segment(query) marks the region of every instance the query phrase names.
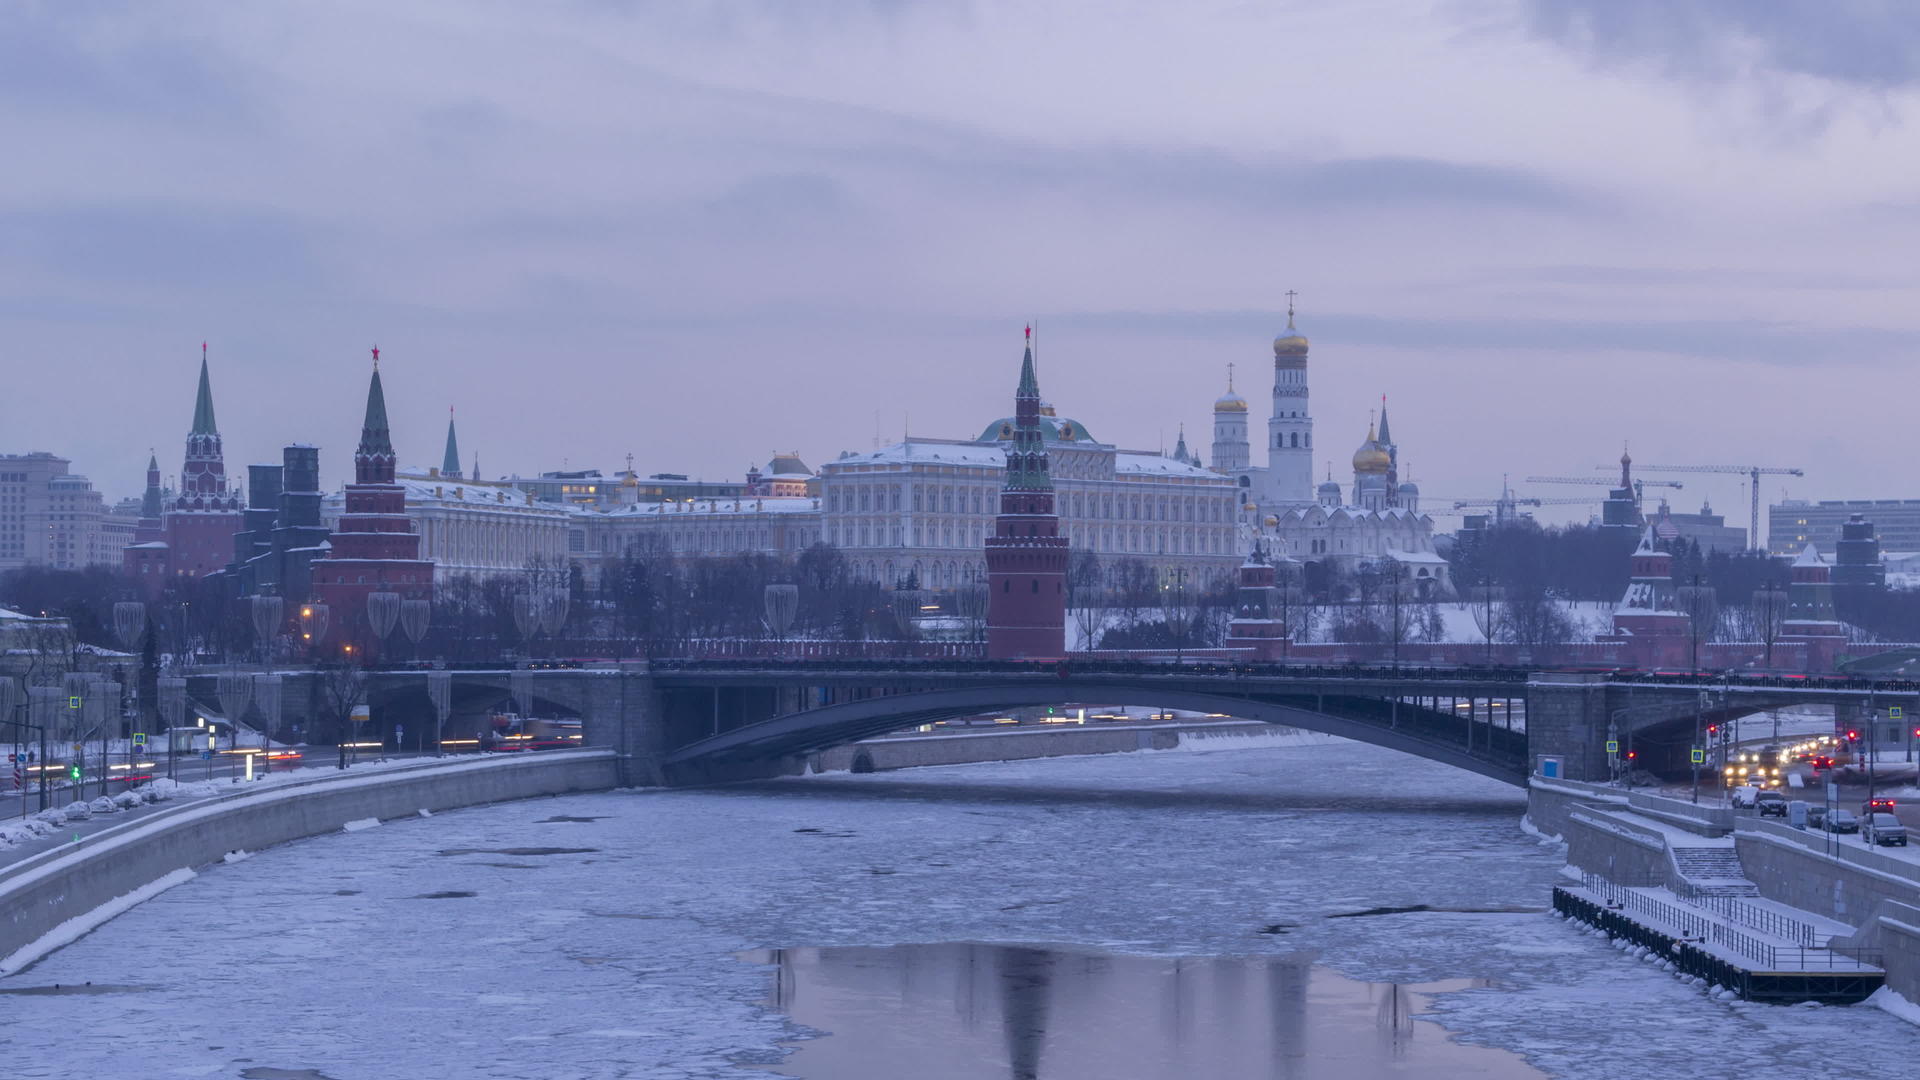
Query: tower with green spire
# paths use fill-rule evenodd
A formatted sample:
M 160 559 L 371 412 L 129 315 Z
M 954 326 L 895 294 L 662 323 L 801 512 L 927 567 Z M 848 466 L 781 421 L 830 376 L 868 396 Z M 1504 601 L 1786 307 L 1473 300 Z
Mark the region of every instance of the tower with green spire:
M 354 455 L 355 482 L 344 487 L 343 512 L 331 534 L 329 557 L 312 562 L 313 597 L 329 605 L 337 632 L 333 639 L 345 658 L 369 662 L 383 655 L 387 642 L 369 615 L 370 597 L 377 593 L 397 595 L 401 601 L 431 599 L 434 563 L 419 559 L 420 535 L 406 509 L 407 488 L 395 480 L 395 459 L 376 347 L 359 442 Z M 351 644 L 353 653 L 343 652 Z
M 180 476 L 180 491 L 172 509 L 179 511 L 239 512 L 240 504 L 237 493 L 230 491 L 224 469 L 223 450 L 215 416 L 206 346 L 204 342 L 191 430 L 186 441 L 186 451 Z
M 440 474 L 444 478 L 461 479 L 462 475 L 453 414 L 453 410 L 450 406 L 446 442 Z
M 1059 535 L 1059 525 L 1040 415 L 1041 403 L 1029 331 L 1017 392 L 1014 429 L 1006 451 L 1006 467 L 994 531 L 985 541 L 988 588 L 987 648 L 990 659 L 1056 659 L 1065 655 L 1065 582 L 1068 559 L 1068 539 Z

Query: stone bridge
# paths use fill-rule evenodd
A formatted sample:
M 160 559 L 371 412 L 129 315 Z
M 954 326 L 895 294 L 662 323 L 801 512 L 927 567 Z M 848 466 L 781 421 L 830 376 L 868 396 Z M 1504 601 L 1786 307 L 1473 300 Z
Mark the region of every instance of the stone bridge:
M 608 662 L 538 670 L 477 669 L 452 672 L 453 711 L 442 735 L 469 738 L 495 709 L 581 717 L 586 744 L 617 747 L 626 784 L 688 784 L 797 772 L 812 753 L 858 739 L 954 718 L 1042 705 L 1129 705 L 1224 714 L 1354 738 L 1520 785 L 1549 758 L 1564 778 L 1608 780 L 1614 764 L 1605 747 L 1610 736 L 1637 751 L 1640 766 L 1677 775 L 1686 770 L 1698 711 L 1702 727 L 1792 704 L 1831 704 L 1848 717 L 1893 704 L 1920 704 L 1920 683 L 1853 678 L 1719 677 L 1611 672 L 1536 672 L 1506 668 L 1410 668 L 1076 660 L 1058 665 L 954 659 L 785 660 L 743 657 L 726 659 Z M 367 674 L 374 737 L 405 724 L 409 741 L 433 722 L 423 671 L 395 670 Z M 285 672 L 283 724 L 306 722 L 310 733 L 327 732 L 321 679 L 304 672 Z M 189 682 L 195 700 L 215 708 L 213 673 Z

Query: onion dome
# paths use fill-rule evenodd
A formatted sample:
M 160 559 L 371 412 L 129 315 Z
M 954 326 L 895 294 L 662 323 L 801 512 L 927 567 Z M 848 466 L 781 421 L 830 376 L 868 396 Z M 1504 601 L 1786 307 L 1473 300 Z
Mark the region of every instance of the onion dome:
M 1228 364 L 1228 385 L 1226 393 L 1216 400 L 1214 407 L 1215 413 L 1232 412 L 1244 413 L 1248 411 L 1248 402 L 1235 392 L 1233 381 L 1233 364 Z
M 1352 459 L 1353 470 L 1357 473 L 1386 473 L 1391 465 L 1391 457 L 1378 441 L 1375 430 L 1371 423 L 1366 440 L 1355 452 Z
M 1264 520 L 1264 525 L 1270 529 L 1278 526 L 1279 520 L 1277 516 L 1269 515 Z
M 1276 357 L 1305 357 L 1309 350 L 1309 340 L 1295 328 L 1292 314 L 1290 310 L 1286 331 L 1274 339 L 1273 348 Z

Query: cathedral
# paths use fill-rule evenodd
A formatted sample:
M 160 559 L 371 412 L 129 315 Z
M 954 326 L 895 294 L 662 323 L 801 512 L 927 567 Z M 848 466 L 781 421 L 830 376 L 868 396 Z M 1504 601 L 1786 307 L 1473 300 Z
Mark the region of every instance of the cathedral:
M 1418 486 L 1401 478 L 1400 451 L 1392 436 L 1384 399 L 1377 420 L 1351 458 L 1352 486 L 1344 488 L 1329 473 L 1317 486 L 1313 480 L 1313 421 L 1309 406 L 1309 339 L 1297 329 L 1291 302 L 1285 331 L 1273 341 L 1274 375 L 1271 412 L 1265 430 L 1265 463 L 1256 465 L 1251 452 L 1249 404 L 1234 388 L 1230 370 L 1227 392 L 1214 403 L 1213 471 L 1235 478 L 1241 493 L 1241 525 L 1245 547 L 1257 545 L 1277 557 L 1302 562 L 1325 562 L 1337 570 L 1350 571 L 1369 561 L 1394 560 L 1420 597 L 1448 598 L 1453 592 L 1445 561 L 1434 552 L 1432 519 L 1420 512 Z

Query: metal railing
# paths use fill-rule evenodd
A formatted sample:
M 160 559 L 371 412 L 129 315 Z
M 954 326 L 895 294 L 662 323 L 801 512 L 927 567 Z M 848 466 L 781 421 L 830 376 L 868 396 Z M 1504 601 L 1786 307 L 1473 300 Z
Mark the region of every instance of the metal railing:
M 1882 954 L 1878 951 L 1840 947 L 1820 947 L 1809 944 L 1779 947 L 1717 920 L 1705 911 L 1663 901 L 1635 889 L 1659 886 L 1623 886 L 1595 873 L 1583 871 L 1581 877 L 1583 887 L 1610 905 L 1678 930 L 1681 941 L 1718 946 L 1756 963 L 1764 970 L 1801 970 L 1881 967 Z
M 1736 897 L 1708 895 L 1699 887 L 1683 882 L 1676 892 L 1688 905 L 1702 908 L 1732 922 L 1808 948 L 1815 947 L 1820 933 L 1812 924 L 1754 905 Z

